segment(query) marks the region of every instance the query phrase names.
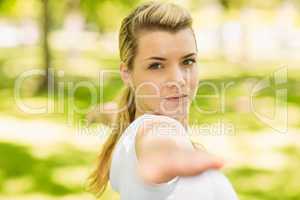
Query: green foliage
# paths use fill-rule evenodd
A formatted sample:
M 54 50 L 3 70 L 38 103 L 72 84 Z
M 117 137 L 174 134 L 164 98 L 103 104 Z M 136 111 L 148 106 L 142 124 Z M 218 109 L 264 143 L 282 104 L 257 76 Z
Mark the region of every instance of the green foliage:
M 40 14 L 40 10 L 41 0 L 0 0 L 0 16 L 9 17 L 16 20 L 20 20 L 26 18 L 26 17 L 33 18 L 37 19 L 38 18 Z
M 81 0 L 80 3 L 80 8 L 82 12 L 86 17 L 87 20 L 92 23 L 95 23 L 98 27 L 101 32 L 110 31 L 115 30 L 118 25 L 119 25 L 121 20 L 125 15 L 132 8 L 139 3 L 139 0 L 110 0 L 112 1 L 106 0 L 101 1 L 95 0 Z
M 3 15 L 10 15 L 14 10 L 15 5 L 16 7 L 16 1 L 18 0 L 0 0 L 0 16 Z

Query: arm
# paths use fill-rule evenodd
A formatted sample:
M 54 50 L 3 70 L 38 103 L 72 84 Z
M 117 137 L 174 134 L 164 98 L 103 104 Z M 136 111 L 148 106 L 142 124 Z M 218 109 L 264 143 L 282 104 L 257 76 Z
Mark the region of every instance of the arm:
M 189 144 L 184 139 L 181 131 L 185 131 L 182 125 L 177 121 L 166 118 L 161 118 L 146 122 L 143 126 L 138 129 L 136 140 L 136 151 L 139 162 L 138 169 L 141 176 L 146 182 L 155 183 L 163 183 L 168 181 L 177 176 L 191 176 L 196 175 L 210 168 L 220 168 L 224 164 L 218 158 L 200 149 L 196 150 Z M 167 124 L 172 128 L 172 135 L 167 129 L 159 129 L 158 127 L 160 123 Z

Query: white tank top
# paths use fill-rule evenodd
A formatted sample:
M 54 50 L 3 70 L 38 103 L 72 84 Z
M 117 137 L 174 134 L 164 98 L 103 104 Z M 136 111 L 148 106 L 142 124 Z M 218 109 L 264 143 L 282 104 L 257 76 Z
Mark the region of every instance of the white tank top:
M 208 170 L 195 176 L 183 176 L 185 177 L 178 176 L 165 183 L 157 184 L 153 184 L 145 183 L 137 173 L 137 167 L 138 161 L 135 149 L 135 138 L 139 125 L 146 119 L 153 119 L 153 117 L 167 117 L 167 116 L 148 114 L 144 114 L 135 119 L 126 129 L 117 143 L 112 155 L 112 160 L 109 175 L 110 182 L 112 189 L 119 193 L 121 200 L 181 200 L 189 197 L 189 200 L 237 200 L 238 198 L 232 186 L 226 177 L 218 170 Z M 185 138 L 192 146 L 187 134 Z M 180 124 L 177 120 L 170 118 L 173 120 Z

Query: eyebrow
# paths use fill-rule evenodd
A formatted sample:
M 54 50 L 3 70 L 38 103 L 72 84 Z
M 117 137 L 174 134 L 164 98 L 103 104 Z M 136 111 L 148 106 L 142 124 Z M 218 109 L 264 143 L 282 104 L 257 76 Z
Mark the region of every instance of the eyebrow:
M 151 59 L 164 61 L 168 59 L 164 58 L 165 57 L 159 57 L 153 56 L 155 57 L 150 57 L 145 59 Z M 189 57 L 193 55 L 196 55 L 196 53 L 192 52 L 194 53 L 190 53 L 186 55 L 181 58 L 182 59 Z

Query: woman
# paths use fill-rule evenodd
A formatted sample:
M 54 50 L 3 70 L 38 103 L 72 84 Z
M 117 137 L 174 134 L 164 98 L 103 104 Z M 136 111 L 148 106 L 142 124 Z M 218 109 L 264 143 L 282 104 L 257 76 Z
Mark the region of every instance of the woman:
M 190 105 L 196 94 L 198 81 L 197 52 L 195 37 L 192 27 L 192 20 L 190 15 L 185 9 L 170 3 L 149 2 L 139 6 L 122 21 L 119 37 L 120 54 L 121 60 L 120 71 L 121 77 L 125 85 L 119 104 L 119 112 L 116 119 L 117 128 L 113 129 L 112 133 L 105 143 L 99 156 L 98 166 L 90 178 L 90 186 L 99 196 L 104 191 L 109 179 L 113 189 L 119 193 L 122 200 L 178 200 L 182 199 L 203 200 L 231 200 L 238 199 L 231 185 L 218 169 L 222 167 L 223 162 L 219 159 L 200 149 L 194 147 L 188 136 L 188 115 Z

